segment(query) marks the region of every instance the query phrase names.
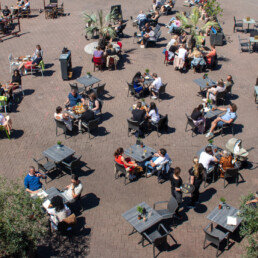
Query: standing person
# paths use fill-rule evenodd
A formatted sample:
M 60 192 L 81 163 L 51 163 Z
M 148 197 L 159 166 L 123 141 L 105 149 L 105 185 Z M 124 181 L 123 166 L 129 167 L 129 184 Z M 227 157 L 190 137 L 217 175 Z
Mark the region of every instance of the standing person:
M 183 182 L 180 176 L 181 169 L 178 167 L 177 166 L 174 170 L 174 172 L 171 177 L 171 192 L 172 196 L 174 196 L 177 201 L 178 205 L 177 209 L 175 211 L 175 217 L 179 219 L 182 219 L 182 216 L 180 216 L 179 211 L 180 205 L 182 202 L 182 196 L 181 187 Z
M 203 179 L 204 168 L 202 164 L 200 163 L 198 163 L 198 159 L 196 156 L 193 160 L 194 166 L 189 170 L 190 180 L 190 184 L 194 185 L 195 189 L 191 196 L 191 204 L 187 207 L 190 208 L 194 208 L 196 203 L 199 201 L 199 189 L 202 183 Z

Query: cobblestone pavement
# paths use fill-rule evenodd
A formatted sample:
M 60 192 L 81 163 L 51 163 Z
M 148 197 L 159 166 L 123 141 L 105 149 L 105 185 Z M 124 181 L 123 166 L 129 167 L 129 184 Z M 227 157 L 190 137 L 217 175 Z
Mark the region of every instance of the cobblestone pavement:
M 207 144 L 207 140 L 202 134 L 192 138 L 190 132 L 185 132 L 185 113 L 190 113 L 194 107 L 202 101 L 197 95 L 198 87 L 192 81 L 202 75 L 190 71 L 185 74 L 175 71 L 172 66 L 164 66 L 162 51 L 169 38 L 166 27 L 162 27 L 162 39 L 155 48 L 141 49 L 138 44 L 134 44 L 132 35 L 135 31 L 131 24 L 130 16 L 135 17 L 139 10 L 148 10 L 151 6 L 151 1 L 146 1 L 76 0 L 70 1 L 64 0 L 65 17 L 45 20 L 44 13 L 33 12 L 34 17 L 21 19 L 21 36 L 5 39 L 0 45 L 0 81 L 4 82 L 10 79 L 8 55 L 18 56 L 33 53 L 36 44 L 40 44 L 44 51 L 44 60 L 47 68 L 44 77 L 27 75 L 22 78 L 25 96 L 19 105 L 10 115 L 13 121 L 14 137 L 11 141 L 2 136 L 0 154 L 1 158 L 0 167 L 1 174 L 11 179 L 19 177 L 28 171 L 28 166 L 33 164 L 32 158 L 42 157 L 42 151 L 54 144 L 59 140 L 82 155 L 82 159 L 90 169 L 82 167 L 81 178 L 84 185 L 84 193 L 91 197 L 91 202 L 86 204 L 87 209 L 82 213 L 86 218 L 86 227 L 91 230 L 89 241 L 89 257 L 152 257 L 152 246 L 144 247 L 137 244 L 141 236 L 137 234 L 128 236 L 132 227 L 120 216 L 125 211 L 143 201 L 151 205 L 156 201 L 170 199 L 170 183 L 158 184 L 156 177 L 142 178 L 135 182 L 124 186 L 122 179 L 114 180 L 113 155 L 116 148 L 121 146 L 125 148 L 135 143 L 135 137 L 127 137 L 127 119 L 130 115 L 128 109 L 134 103 L 133 98 L 127 96 L 127 88 L 126 81 L 130 81 L 135 73 L 149 68 L 153 72 L 157 72 L 164 82 L 168 82 L 167 93 L 172 97 L 156 104 L 161 114 L 168 114 L 169 125 L 173 132 L 158 137 L 155 131 L 144 139 L 144 143 L 156 149 L 164 147 L 173 160 L 173 167 L 181 166 L 183 181 L 188 182 L 188 170 L 192 164 L 192 158 L 198 150 Z M 239 131 L 235 137 L 242 139 L 244 147 L 251 150 L 249 156 L 252 168 L 248 170 L 243 170 L 242 174 L 246 181 L 237 187 L 233 184 L 223 189 L 223 180 L 219 180 L 205 188 L 201 188 L 201 206 L 196 210 L 185 210 L 185 221 L 171 232 L 181 246 L 171 251 L 161 253 L 159 257 L 202 257 L 215 256 L 216 249 L 210 245 L 205 251 L 202 247 L 204 236 L 202 229 L 210 222 L 206 217 L 217 204 L 222 196 L 233 206 L 238 207 L 240 196 L 257 190 L 257 147 L 258 143 L 257 130 L 257 109 L 254 103 L 253 92 L 254 83 L 257 76 L 257 53 L 238 53 L 238 37 L 247 38 L 249 34 L 233 33 L 233 14 L 239 19 L 249 16 L 257 20 L 257 1 L 226 0 L 221 2 L 225 12 L 220 20 L 228 41 L 226 45 L 217 48 L 219 59 L 219 69 L 208 74 L 213 80 L 225 79 L 228 74 L 232 74 L 235 84 L 233 88 L 233 101 L 238 107 L 238 118 L 236 122 Z M 89 141 L 87 134 L 77 134 L 66 140 L 62 136 L 56 137 L 53 116 L 56 106 L 63 105 L 70 89 L 69 82 L 61 79 L 59 56 L 64 46 L 72 51 L 72 62 L 75 70 L 83 75 L 89 71 L 106 83 L 106 87 L 110 95 L 105 101 L 103 109 L 104 117 L 97 137 Z M 105 13 L 113 3 L 121 3 L 124 19 L 128 20 L 125 32 L 126 38 L 122 39 L 123 47 L 123 58 L 119 69 L 115 71 L 93 72 L 92 57 L 83 51 L 85 45 L 93 41 L 85 39 L 84 24 L 82 17 L 82 11 L 92 12 L 102 8 Z M 241 257 L 245 241 L 237 242 L 228 250 L 224 252 L 220 257 Z M 69 181 L 69 174 L 48 183 L 46 187 L 64 187 Z M 232 135 L 216 137 L 214 143 L 223 148 Z M 178 0 L 174 9 L 180 11 L 190 11 L 188 7 L 183 7 L 183 0 Z M 30 2 L 34 9 L 44 8 L 41 0 L 35 0 Z M 167 23 L 171 16 L 161 16 L 160 23 Z M 16 1 L 1 0 L 2 8 L 5 4 Z

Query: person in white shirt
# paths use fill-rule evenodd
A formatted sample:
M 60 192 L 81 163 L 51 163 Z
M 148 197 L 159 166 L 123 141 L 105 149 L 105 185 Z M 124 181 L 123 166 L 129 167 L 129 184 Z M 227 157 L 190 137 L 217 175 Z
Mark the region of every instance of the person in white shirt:
M 81 194 L 83 190 L 83 186 L 81 182 L 78 178 L 78 176 L 73 174 L 71 180 L 72 183 L 66 187 L 66 190 L 61 194 L 70 202 L 68 203 L 72 203 L 76 201 L 76 200 Z
M 142 40 L 141 45 L 145 45 L 143 46 L 146 47 L 148 40 L 155 40 L 155 34 L 151 27 L 147 27 L 145 31 L 146 31 L 144 35 L 143 36 Z
M 72 131 L 73 129 L 72 120 L 70 116 L 66 113 L 62 113 L 62 107 L 60 106 L 59 105 L 56 109 L 56 114 L 55 112 L 54 117 L 56 120 L 63 121 L 65 123 L 66 127 L 69 131 Z
M 174 66 L 175 70 L 180 69 L 182 69 L 184 66 L 187 53 L 186 46 L 185 44 L 182 44 L 179 49 L 177 57 L 176 55 L 174 61 Z
M 147 115 L 148 121 L 148 126 L 150 130 L 151 124 L 152 123 L 157 124 L 159 122 L 160 118 L 158 110 L 154 102 L 152 102 L 151 101 L 150 106 L 147 110 L 146 117 Z
M 57 230 L 58 226 L 58 223 L 61 222 L 71 214 L 71 210 L 63 203 L 63 198 L 60 196 L 56 196 L 52 198 L 50 204 L 47 209 L 48 214 L 50 215 L 51 227 L 52 229 Z
M 138 23 L 139 25 L 141 21 L 146 20 L 146 16 L 143 12 L 142 10 L 141 10 L 139 15 L 138 15 L 136 19 L 137 19 Z
M 26 0 L 26 2 L 23 8 L 23 10 L 25 10 L 29 9 L 30 5 L 30 4 L 29 0 Z
M 147 167 L 147 174 L 149 175 L 155 172 L 155 168 L 162 164 L 166 159 L 170 159 L 168 155 L 166 150 L 163 148 L 162 148 L 156 153 L 155 153 L 150 161 L 146 161 L 145 164 L 146 169 Z
M 210 99 L 214 101 L 216 101 L 216 97 L 217 93 L 225 91 L 225 87 L 224 84 L 223 79 L 219 80 L 217 83 L 217 87 L 213 87 L 207 90 L 206 96 L 207 100 Z
M 155 73 L 153 73 L 152 76 L 154 79 L 154 80 L 150 86 L 149 85 L 149 90 L 152 95 L 152 99 L 157 99 L 156 93 L 157 93 L 162 85 L 162 81 L 160 77 L 157 77 L 159 76 Z
M 211 146 L 207 146 L 205 149 L 205 151 L 203 151 L 200 155 L 199 159 L 199 163 L 201 163 L 206 170 L 207 171 L 208 171 L 215 166 L 211 165 L 212 162 L 218 162 L 217 158 L 213 155 L 212 147 Z

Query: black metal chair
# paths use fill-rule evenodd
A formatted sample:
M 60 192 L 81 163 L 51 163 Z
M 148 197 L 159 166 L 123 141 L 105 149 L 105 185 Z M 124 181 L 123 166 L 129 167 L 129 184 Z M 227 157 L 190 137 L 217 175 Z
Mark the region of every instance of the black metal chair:
M 82 94 L 85 90 L 85 88 L 83 87 L 79 88 L 77 84 L 78 83 L 72 83 L 74 84 L 69 83 L 71 90 L 75 90 L 78 94 Z
M 230 123 L 224 123 L 220 129 L 219 127 L 220 133 L 220 135 L 223 137 L 225 134 L 225 130 L 229 129 L 229 131 L 230 129 L 233 136 L 235 135 L 234 128 L 234 123 L 236 119 L 234 120 Z
M 216 167 L 214 164 L 214 166 L 209 168 L 209 170 L 204 170 L 203 174 L 204 184 L 204 188 L 206 188 L 207 184 L 207 180 L 211 175 L 212 177 L 212 182 L 214 182 L 215 178 Z
M 249 43 L 248 39 L 241 39 L 239 35 L 238 34 L 239 48 L 239 52 L 243 52 L 246 51 L 246 52 L 250 50 L 250 41 Z
M 158 19 L 152 20 L 149 22 L 150 26 L 154 27 L 158 25 L 159 18 L 163 15 L 162 14 L 161 12 L 158 17 L 156 18 Z
M 224 173 L 224 188 L 226 187 L 226 183 L 225 185 L 226 179 L 231 178 L 235 179 L 236 185 L 237 186 L 238 186 L 239 180 L 239 175 L 241 178 L 243 182 L 244 180 L 244 179 L 240 172 L 239 173 L 239 168 L 230 168 L 225 171 L 224 171 L 222 167 L 221 168 L 221 169 Z
M 62 166 L 63 165 L 70 170 L 72 176 L 74 170 L 79 166 L 80 162 L 82 156 L 81 156 L 74 155 L 70 157 L 61 162 Z
M 142 91 L 138 93 L 136 91 L 137 88 L 135 89 L 132 83 L 128 83 L 127 81 L 128 87 L 128 92 L 127 96 L 128 98 L 130 92 L 131 93 L 131 96 L 132 94 L 135 101 L 135 97 L 140 98 L 141 96 L 140 95 Z M 138 88 L 142 87 L 143 86 L 139 86 Z
M 46 176 L 47 173 L 48 173 L 57 169 L 56 164 L 54 162 L 50 162 L 47 157 L 45 157 L 37 160 L 33 158 L 33 160 L 38 166 L 38 171 L 40 171 L 40 170 L 44 172 Z M 44 163 L 40 162 L 42 161 L 45 160 L 45 162 Z M 47 176 L 45 179 L 45 183 L 47 179 Z
M 162 84 L 162 85 L 159 89 L 158 91 L 153 90 L 151 90 L 155 92 L 160 103 L 161 99 L 160 96 L 165 94 L 166 93 L 165 88 L 166 90 L 167 82 L 166 84 Z M 150 93 L 150 97 L 151 99 L 151 95 Z
M 124 165 L 120 164 L 115 161 L 114 167 L 114 171 L 115 179 L 118 179 L 119 178 L 119 174 L 117 173 L 121 172 L 121 173 L 124 177 L 124 185 L 126 185 L 126 181 L 127 179 L 128 173 L 125 168 Z
M 214 228 L 212 223 L 211 223 L 203 229 L 205 234 L 204 245 L 203 244 L 203 249 L 204 249 L 208 246 L 205 246 L 206 240 L 210 241 L 213 244 L 217 247 L 216 257 L 218 257 L 218 254 L 221 242 L 225 239 L 227 239 L 227 249 L 229 246 L 229 232 L 226 233 L 217 228 Z
M 140 131 L 138 130 L 143 130 L 144 122 L 143 120 L 140 124 L 138 121 L 134 121 L 130 119 L 127 119 L 128 125 L 128 137 L 129 137 L 131 130 Z
M 124 33 L 123 32 L 126 27 L 127 24 L 122 24 L 120 29 L 116 32 L 116 35 L 120 38 L 124 37 Z
M 160 137 L 162 128 L 166 133 L 168 129 L 168 116 L 167 114 L 164 116 L 160 115 L 160 119 L 158 123 L 153 123 L 152 121 L 152 124 L 155 128 L 157 130 L 157 134 L 159 138 Z M 160 136 L 159 134 L 160 132 Z
M 185 127 L 185 132 L 190 131 L 188 130 L 187 129 L 188 125 L 190 125 L 192 132 L 192 137 L 194 136 L 194 132 L 196 136 L 198 134 L 196 133 L 197 127 L 194 123 L 192 118 L 186 114 L 185 114 L 187 118 L 186 129 Z
M 155 252 L 155 247 L 158 247 L 164 244 L 166 244 L 166 250 L 167 248 L 167 236 L 170 236 L 177 245 L 177 242 L 171 234 L 167 230 L 161 222 L 158 226 L 159 227 L 154 227 L 144 232 L 143 233 L 142 238 L 143 236 L 142 242 L 142 246 L 144 246 L 144 240 L 146 239 L 153 247 L 153 256 L 154 258 L 156 257 Z
M 225 90 L 221 92 L 217 92 L 216 95 L 214 95 L 211 91 L 210 94 L 214 96 L 215 96 L 215 103 L 217 106 L 218 104 L 218 103 L 221 99 L 223 102 L 223 106 L 225 101 L 226 95 L 226 88 Z
M 243 21 L 241 20 L 236 20 L 235 15 L 233 19 L 234 19 L 233 33 L 234 32 L 235 33 L 236 28 L 242 28 L 242 32 L 243 30 Z
M 98 126 L 100 118 L 99 117 L 95 119 L 88 122 L 89 123 L 82 122 L 82 126 L 87 129 L 87 131 L 89 135 L 89 140 L 90 138 L 90 134 L 92 130 L 96 128 L 98 129 Z
M 178 206 L 178 204 L 174 196 L 171 196 L 170 200 L 168 201 L 159 201 L 154 203 L 153 208 L 155 210 L 161 215 L 163 219 L 169 219 L 173 218 L 173 216 Z M 156 206 L 159 204 L 167 204 L 167 205 L 166 209 L 156 209 Z
M 156 44 L 159 39 L 161 35 L 161 31 L 160 29 L 154 37 L 154 39 L 149 39 L 146 41 L 145 46 L 146 48 L 151 45 L 154 46 L 156 46 Z
M 61 128 L 63 130 L 63 134 L 65 134 L 65 140 L 66 138 L 67 132 L 67 128 L 64 122 L 56 119 L 54 119 L 56 123 L 56 136 L 58 136 L 57 132 L 58 134 L 58 128 Z
M 105 90 L 104 88 L 105 88 L 106 83 L 105 83 L 101 85 L 99 85 L 95 88 L 92 89 L 98 99 L 99 96 L 104 94 Z
M 232 94 L 232 88 L 234 84 L 234 81 L 232 84 L 226 87 L 226 93 L 230 94 L 231 96 Z

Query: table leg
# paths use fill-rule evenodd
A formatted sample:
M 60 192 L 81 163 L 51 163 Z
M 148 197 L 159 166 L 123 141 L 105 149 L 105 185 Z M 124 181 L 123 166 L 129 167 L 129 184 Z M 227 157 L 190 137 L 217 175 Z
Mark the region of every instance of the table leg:
M 80 118 L 78 121 L 78 127 L 79 133 L 82 133 L 82 122 Z
M 131 233 L 129 233 L 129 235 L 127 236 L 129 236 L 137 232 L 134 227 Z

